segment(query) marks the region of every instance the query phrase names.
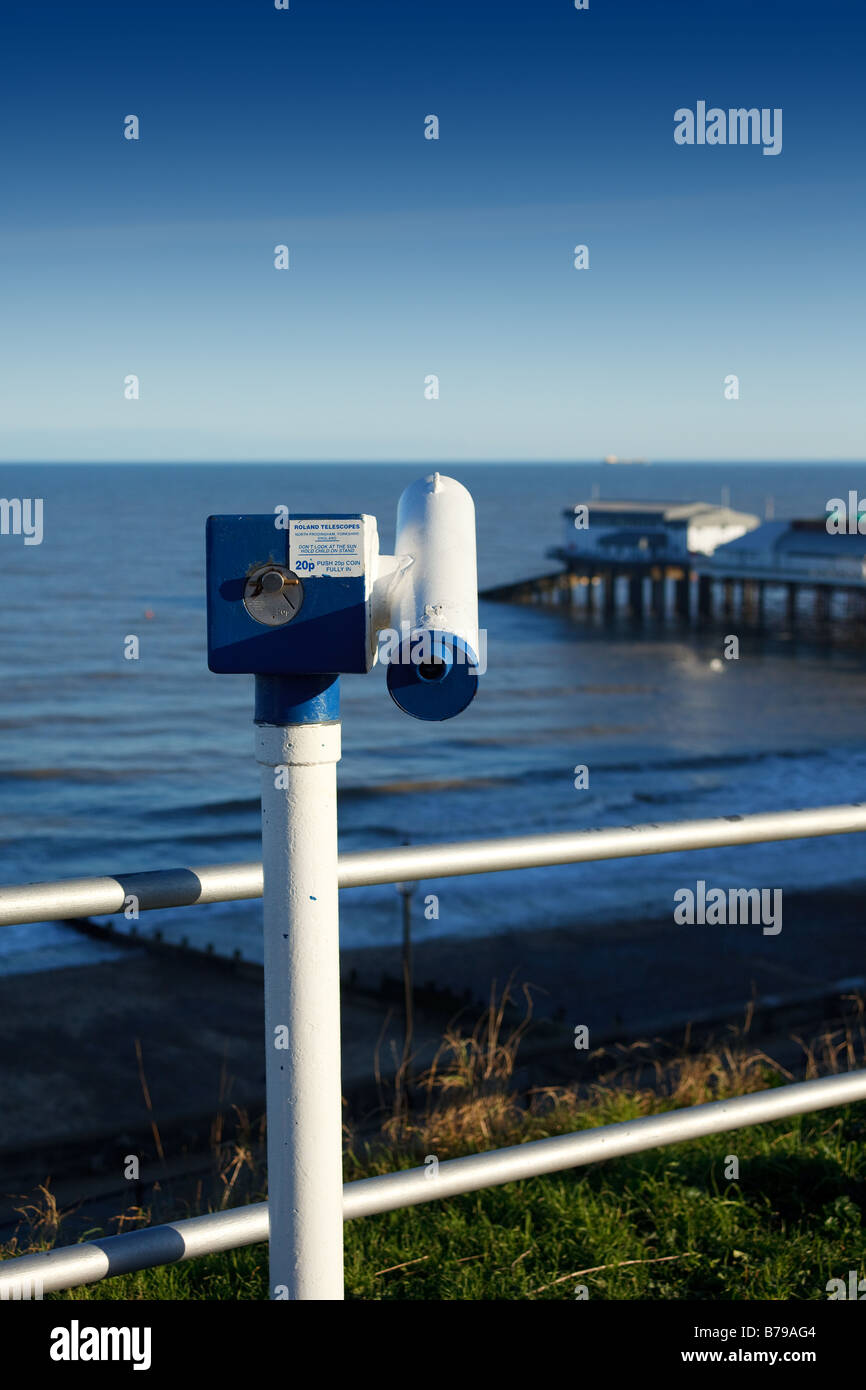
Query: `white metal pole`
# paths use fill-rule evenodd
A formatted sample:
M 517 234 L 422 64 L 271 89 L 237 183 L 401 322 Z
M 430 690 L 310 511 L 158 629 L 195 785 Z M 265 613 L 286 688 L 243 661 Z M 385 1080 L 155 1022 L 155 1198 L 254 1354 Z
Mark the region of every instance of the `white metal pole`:
M 261 765 L 264 892 L 264 945 L 268 1177 L 270 1222 L 270 1295 L 272 1299 L 343 1300 L 342 1123 L 338 917 L 336 766 L 340 756 L 340 724 L 257 725 L 257 759 Z

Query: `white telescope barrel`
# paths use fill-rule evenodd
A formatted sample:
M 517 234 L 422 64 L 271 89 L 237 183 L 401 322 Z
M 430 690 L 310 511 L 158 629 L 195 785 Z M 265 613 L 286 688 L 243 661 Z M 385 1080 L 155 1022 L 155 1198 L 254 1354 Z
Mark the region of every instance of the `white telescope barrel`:
M 424 720 L 442 720 L 460 713 L 476 695 L 479 671 L 478 601 L 474 502 L 466 488 L 452 477 L 434 473 L 407 486 L 398 503 L 395 549 L 399 575 L 390 589 L 390 622 L 399 639 L 388 653 L 388 690 L 397 704 L 408 713 Z

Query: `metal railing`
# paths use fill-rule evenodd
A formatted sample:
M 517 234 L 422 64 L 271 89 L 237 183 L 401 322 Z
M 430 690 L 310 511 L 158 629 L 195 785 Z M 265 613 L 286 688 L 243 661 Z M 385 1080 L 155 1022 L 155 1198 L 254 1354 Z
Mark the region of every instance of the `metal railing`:
M 532 1177 L 559 1172 L 676 1143 L 866 1099 L 866 1070 L 789 1085 L 766 1091 L 442 1162 L 433 1178 L 428 1168 L 413 1168 L 343 1185 L 343 1220 L 379 1214 Z M 268 1240 L 268 1203 L 258 1203 L 0 1262 L 0 1299 L 28 1285 L 44 1292 L 54 1292 L 157 1266 L 221 1252 Z
M 343 888 L 642 856 L 866 831 L 866 802 L 833 806 L 654 824 L 649 824 L 344 853 L 339 856 L 339 886 Z M 263 892 L 262 864 L 254 861 L 0 887 L 0 926 L 119 913 L 131 897 L 140 911 L 258 898 Z
M 348 1183 L 343 1188 L 344 1220 L 377 1214 L 684 1141 L 866 1099 L 865 1069 L 443 1162 L 432 1179 L 427 1166 Z M 855 804 L 721 818 L 350 853 L 339 857 L 339 884 L 344 887 L 453 876 L 866 831 L 866 804 Z M 260 1203 L 0 1262 L 0 1298 L 33 1296 L 24 1291 L 55 1292 L 145 1268 L 229 1250 L 268 1239 L 268 1203 Z M 120 912 L 133 895 L 140 911 L 262 896 L 262 865 L 245 863 L 2 887 L 0 891 L 0 925 Z

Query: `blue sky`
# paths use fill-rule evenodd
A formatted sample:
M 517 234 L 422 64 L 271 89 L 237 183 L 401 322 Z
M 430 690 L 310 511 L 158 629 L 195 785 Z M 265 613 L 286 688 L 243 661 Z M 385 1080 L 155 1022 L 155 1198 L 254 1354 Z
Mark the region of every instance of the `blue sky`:
M 862 459 L 864 455 L 864 193 L 866 20 L 851 0 L 628 3 L 543 0 L 521 4 L 474 0 L 293 0 L 287 12 L 263 0 L 186 4 L 19 4 L 6 11 L 0 73 L 0 277 L 0 458 L 8 460 L 593 459 L 608 453 L 663 459 Z M 675 109 L 709 105 L 783 108 L 783 153 L 766 158 L 759 147 L 679 147 L 673 141 Z M 123 139 L 123 116 L 140 116 L 141 140 Z M 291 270 L 273 269 L 275 244 L 290 246 Z M 573 270 L 575 244 L 590 246 L 590 269 Z M 440 140 L 424 140 L 424 116 L 439 115 Z M 124 377 L 139 375 L 140 400 L 124 400 Z M 724 400 L 727 374 L 740 377 L 740 400 Z M 424 399 L 425 376 L 439 376 L 439 400 Z

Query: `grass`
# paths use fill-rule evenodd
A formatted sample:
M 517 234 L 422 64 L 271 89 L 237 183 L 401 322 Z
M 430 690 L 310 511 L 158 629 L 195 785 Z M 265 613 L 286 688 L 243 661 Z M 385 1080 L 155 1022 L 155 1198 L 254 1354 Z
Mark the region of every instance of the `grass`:
M 866 1200 L 866 1118 L 861 1107 L 846 1107 L 708 1138 L 346 1224 L 346 1297 L 370 1300 L 575 1299 L 583 1286 L 591 1299 L 826 1299 L 826 1282 L 856 1268 L 862 1278 Z M 665 1058 L 645 1044 L 607 1056 L 609 1072 L 581 1090 L 541 1090 L 519 1097 L 512 1084 L 523 1023 L 505 1034 L 505 1000 L 495 1001 L 472 1034 L 450 1031 L 410 1105 L 401 1085 L 379 1142 L 362 1146 L 349 1135 L 346 1180 L 418 1165 L 428 1153 L 443 1158 L 628 1119 L 782 1084 L 791 1076 L 740 1034 L 723 1047 Z M 267 1246 L 260 1246 L 129 1275 L 51 1297 L 77 1299 L 267 1299 Z M 238 1133 L 229 1140 L 218 1134 L 217 1190 L 203 1209 L 261 1197 L 260 1133 L 252 1134 L 241 1116 Z M 806 1077 L 859 1065 L 865 1052 L 862 1004 L 857 1001 L 853 1022 L 804 1052 Z M 50 1246 L 62 1231 L 62 1220 L 45 1189 L 40 1200 L 23 1209 L 26 1231 L 5 1254 Z M 119 1219 L 122 1224 L 146 1224 L 167 1214 L 136 1211 Z M 725 1176 L 730 1155 L 739 1159 L 738 1180 Z

